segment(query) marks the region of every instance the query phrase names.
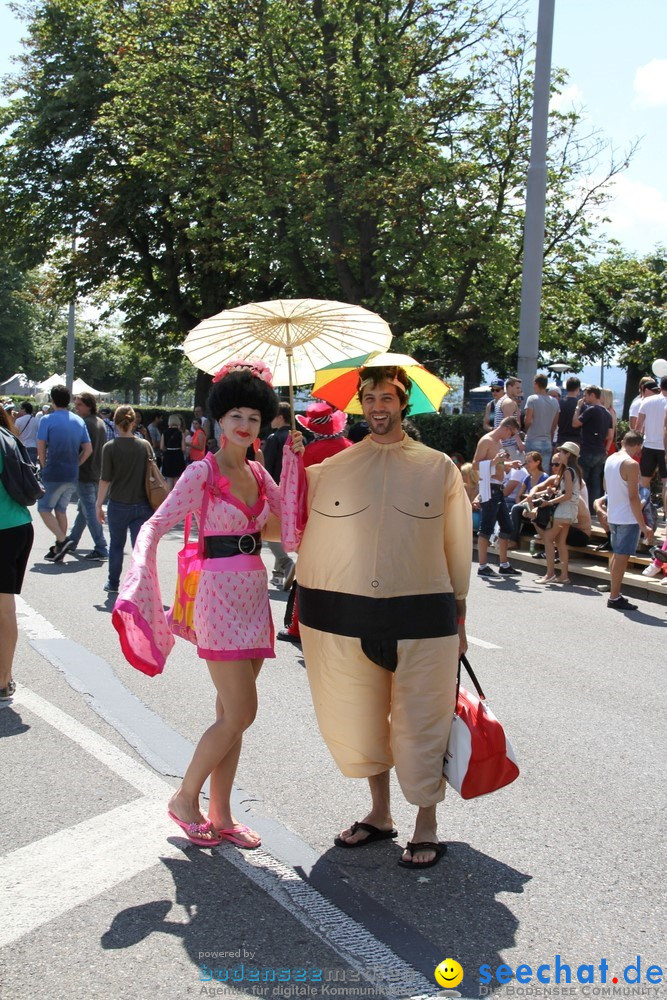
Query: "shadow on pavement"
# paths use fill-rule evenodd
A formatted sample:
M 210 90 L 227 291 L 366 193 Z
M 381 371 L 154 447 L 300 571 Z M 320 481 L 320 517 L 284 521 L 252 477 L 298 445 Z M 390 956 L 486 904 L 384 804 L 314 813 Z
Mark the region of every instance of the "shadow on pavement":
M 66 559 L 61 562 L 55 563 L 51 561 L 47 561 L 43 563 L 35 563 L 30 567 L 29 572 L 45 576 L 59 576 L 64 573 L 69 574 L 84 572 L 101 567 L 102 563 L 90 560 L 80 559 Z
M 11 707 L 9 703 L 3 703 L 0 707 L 0 739 L 18 735 L 27 732 L 31 727 L 26 723 L 22 719 L 18 712 Z
M 282 970 L 345 969 L 345 963 L 318 938 L 285 910 L 279 903 L 218 854 L 188 846 L 184 850 L 184 858 L 159 858 L 164 868 L 156 881 L 159 898 L 123 909 L 115 915 L 109 928 L 100 938 L 102 949 L 109 951 L 133 948 L 153 934 L 158 933 L 178 938 L 192 966 L 192 980 L 187 992 L 200 992 L 201 979 L 237 989 L 240 995 L 253 995 L 253 985 L 262 986 L 261 981 L 249 979 L 249 970 L 268 969 L 276 973 L 275 986 L 279 982 L 277 973 Z M 173 887 L 161 876 L 168 873 L 173 880 Z M 174 905 L 182 907 L 168 918 Z
M 502 963 L 500 952 L 515 946 L 519 922 L 508 904 L 495 898 L 502 893 L 520 894 L 531 877 L 461 842 L 452 842 L 442 863 L 422 873 L 406 871 L 395 864 L 401 852 L 398 845 L 383 845 L 356 852 L 328 851 L 315 865 L 308 880 L 313 887 L 432 981 L 434 968 L 447 956 L 461 963 L 465 975 L 460 990 L 464 996 L 479 996 L 479 965 L 488 964 L 493 970 Z M 229 948 L 229 957 L 208 961 L 210 965 L 233 967 L 237 963 L 230 953 L 239 949 L 241 962 L 246 955 L 246 966 L 279 968 L 344 967 L 346 962 L 328 949 L 271 897 L 218 854 L 187 847 L 184 858 L 160 858 L 174 882 L 174 891 L 161 879 L 156 890 L 162 897 L 119 911 L 100 941 L 106 951 L 132 948 L 155 932 L 179 938 L 193 966 L 193 977 L 198 976 L 203 953 Z M 174 904 L 180 905 L 188 916 L 184 921 L 182 912 L 168 918 Z
M 463 966 L 464 980 L 458 990 L 468 997 L 479 996 L 479 966 L 488 963 L 493 970 L 502 963 L 501 952 L 515 945 L 519 921 L 507 904 L 495 898 L 500 893 L 522 894 L 524 885 L 533 878 L 461 842 L 448 842 L 448 852 L 437 866 L 420 872 L 404 869 L 396 864 L 404 849 L 397 844 L 378 845 L 357 851 L 331 848 L 312 869 L 310 880 L 320 891 L 318 872 L 320 864 L 344 870 L 346 881 L 381 903 L 386 912 L 386 918 L 380 911 L 373 917 L 381 926 L 390 927 L 392 919 L 398 919 L 414 935 L 412 942 L 399 927 L 396 936 L 387 942 L 396 953 L 430 977 L 436 965 L 446 957 L 452 957 Z M 341 900 L 335 899 L 338 906 L 350 912 Z M 373 933 L 386 940 L 377 929 L 370 927 Z

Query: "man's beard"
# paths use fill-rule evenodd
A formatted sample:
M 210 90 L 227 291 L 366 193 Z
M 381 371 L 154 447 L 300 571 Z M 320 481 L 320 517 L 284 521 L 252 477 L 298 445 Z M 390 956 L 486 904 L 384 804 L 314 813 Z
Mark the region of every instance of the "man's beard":
M 394 416 L 387 414 L 385 419 L 384 419 L 378 424 L 375 423 L 376 418 L 369 416 L 367 419 L 372 433 L 376 434 L 379 436 L 385 436 L 395 429 L 400 422 L 401 417 L 400 413 Z

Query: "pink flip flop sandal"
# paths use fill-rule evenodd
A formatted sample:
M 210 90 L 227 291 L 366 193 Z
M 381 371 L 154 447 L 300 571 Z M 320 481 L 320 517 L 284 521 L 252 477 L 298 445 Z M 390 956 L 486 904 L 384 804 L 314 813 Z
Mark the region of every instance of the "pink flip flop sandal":
M 252 832 L 248 826 L 241 824 L 236 824 L 232 827 L 227 829 L 219 829 L 217 833 L 221 840 L 226 840 L 238 847 L 243 849 L 254 850 L 261 846 L 261 840 L 258 836 L 254 842 L 241 839 L 237 834 L 242 833 L 251 834 Z
M 192 823 L 187 823 L 181 820 L 169 810 L 166 811 L 168 815 L 185 833 L 189 840 L 197 846 L 210 847 L 219 845 L 223 838 L 218 834 L 212 837 L 205 837 L 204 834 L 215 832 L 212 822 L 209 820 L 202 824 Z

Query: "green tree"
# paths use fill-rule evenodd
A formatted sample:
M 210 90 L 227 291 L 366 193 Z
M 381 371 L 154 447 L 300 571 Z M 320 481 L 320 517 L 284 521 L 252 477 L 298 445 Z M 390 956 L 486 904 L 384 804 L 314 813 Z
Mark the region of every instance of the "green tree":
M 100 290 L 123 312 L 125 335 L 154 353 L 168 349 L 203 316 L 244 301 L 289 296 L 337 297 L 381 311 L 399 334 L 410 334 L 445 366 L 475 380 L 483 360 L 506 365 L 515 349 L 523 214 L 522 196 L 529 144 L 531 70 L 526 39 L 497 4 L 480 0 L 313 0 L 296 4 L 282 0 L 118 0 L 37 0 L 29 13 L 29 45 L 1 121 L 8 130 L 0 155 L 6 232 L 31 265 L 50 248 L 66 287 L 90 294 Z M 588 216 L 601 190 L 588 191 L 573 208 L 569 199 L 591 150 L 578 147 L 576 115 L 552 115 L 547 264 L 554 275 L 572 268 L 590 241 Z M 75 254 L 69 250 L 74 222 L 79 236 Z
M 652 362 L 658 357 L 667 355 L 667 253 L 660 247 L 641 259 L 616 247 L 599 260 L 590 262 L 576 270 L 568 287 L 560 296 L 553 299 L 542 349 L 571 357 L 575 368 L 605 357 L 626 369 L 627 375 L 623 414 L 626 419 L 630 403 L 637 393 L 639 377 L 651 371 Z
M 17 372 L 23 371 L 30 376 L 34 374 L 31 368 L 35 314 L 35 308 L 28 278 L 14 262 L 5 249 L 0 250 L 0 357 L 2 365 L 0 372 L 0 381 L 4 381 Z

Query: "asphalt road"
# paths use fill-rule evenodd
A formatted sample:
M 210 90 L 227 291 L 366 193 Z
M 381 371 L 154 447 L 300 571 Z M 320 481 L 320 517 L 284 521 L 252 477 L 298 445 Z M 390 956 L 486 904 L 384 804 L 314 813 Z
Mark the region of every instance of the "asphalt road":
M 640 989 L 648 996 L 657 995 L 645 978 L 649 965 L 667 970 L 664 942 L 665 699 L 663 693 L 667 608 L 639 600 L 639 611 L 626 616 L 607 609 L 605 596 L 586 586 L 540 589 L 527 571 L 515 582 L 472 581 L 469 609 L 470 656 L 495 711 L 507 726 L 522 772 L 518 782 L 494 795 L 466 803 L 451 792 L 440 810 L 440 831 L 450 848 L 440 865 L 418 875 L 397 867 L 397 843 L 346 852 L 332 845 L 334 834 L 367 811 L 366 784 L 341 777 L 318 736 L 299 650 L 282 643 L 259 677 L 260 715 L 246 737 L 238 775 L 237 812 L 263 832 L 263 850 L 243 853 L 228 845 L 209 852 L 188 845 L 165 816 L 165 802 L 202 731 L 213 717 L 213 695 L 206 668 L 180 639 L 161 677 L 150 679 L 132 670 L 121 655 L 103 588 L 106 567 L 71 555 L 58 567 L 41 560 L 51 541 L 37 521 L 35 545 L 20 607 L 20 637 L 15 669 L 17 698 L 0 709 L 3 788 L 0 830 L 0 996 L 111 998 L 222 996 L 438 996 L 433 970 L 446 956 L 458 960 L 465 973 L 459 992 L 472 998 L 484 994 L 487 976 L 503 995 L 535 995 L 537 966 L 549 964 L 553 987 L 557 954 L 570 967 L 576 995 L 595 995 L 577 982 L 577 968 L 590 963 L 600 985 L 602 959 L 627 991 L 623 970 L 640 958 Z M 165 604 L 173 593 L 179 533 L 175 530 L 161 543 L 159 559 Z M 410 837 L 413 814 L 395 786 L 394 813 L 402 844 Z M 496 968 L 530 966 L 530 985 L 498 987 Z M 271 592 L 276 625 L 282 622 L 285 595 Z

